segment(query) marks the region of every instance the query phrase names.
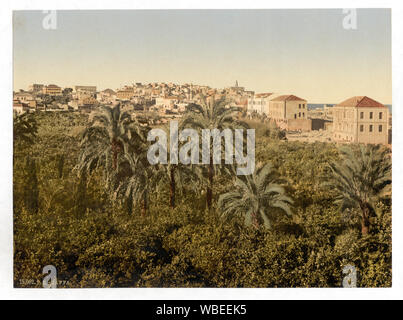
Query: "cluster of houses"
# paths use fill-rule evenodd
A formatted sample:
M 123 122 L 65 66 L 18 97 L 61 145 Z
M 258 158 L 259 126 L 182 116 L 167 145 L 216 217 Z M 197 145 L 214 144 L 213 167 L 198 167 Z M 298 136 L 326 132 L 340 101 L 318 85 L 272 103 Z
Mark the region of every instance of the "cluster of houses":
M 156 112 L 162 115 L 180 114 L 184 112 L 187 105 L 200 102 L 202 96 L 218 99 L 224 96 L 230 100 L 230 104 L 246 109 L 248 98 L 253 97 L 254 91 L 247 91 L 236 82 L 235 86 L 223 89 L 217 89 L 206 86 L 190 84 L 184 84 L 180 85 L 172 83 L 150 83 L 148 84 L 136 83 L 124 86 L 116 90 L 106 89 L 102 91 L 97 91 L 97 86 L 75 86 L 72 88 L 62 88 L 53 84 L 46 85 L 40 84 L 31 84 L 28 91 L 24 91 L 14 92 L 14 101 L 13 108 L 15 113 L 29 112 L 37 110 L 58 111 L 67 110 L 89 112 L 101 104 L 113 104 L 118 101 L 129 109 L 136 110 L 144 110 Z
M 18 114 L 26 112 L 41 111 L 64 111 L 85 110 L 89 111 L 100 103 L 96 98 L 96 86 L 76 86 L 74 88 L 62 88 L 54 84 L 45 85 L 41 84 L 31 84 L 28 91 L 21 90 L 13 93 L 13 112 Z
M 202 96 L 218 99 L 225 96 L 231 106 L 239 107 L 248 116 L 261 115 L 274 122 L 279 128 L 289 131 L 310 131 L 315 128 L 315 111 L 308 110 L 307 100 L 292 94 L 282 95 L 271 93 L 257 93 L 246 90 L 236 82 L 234 86 L 222 89 L 217 89 L 199 85 L 187 84 L 180 85 L 171 83 L 151 83 L 147 84 L 135 83 L 116 90 L 108 89 L 97 91 L 97 86 L 75 86 L 71 88 L 62 88 L 56 85 L 32 84 L 27 91 L 14 92 L 13 111 L 17 114 L 39 110 L 50 111 L 71 111 L 90 112 L 102 104 L 113 104 L 119 101 L 128 111 L 139 112 L 155 112 L 162 117 L 179 116 L 185 111 L 187 105 L 200 102 Z M 389 109 L 384 105 L 366 96 L 356 96 L 348 99 L 332 107 L 325 106 L 321 111 L 324 124 L 322 128 L 332 131 L 332 140 L 339 142 L 374 143 L 390 144 L 390 120 Z

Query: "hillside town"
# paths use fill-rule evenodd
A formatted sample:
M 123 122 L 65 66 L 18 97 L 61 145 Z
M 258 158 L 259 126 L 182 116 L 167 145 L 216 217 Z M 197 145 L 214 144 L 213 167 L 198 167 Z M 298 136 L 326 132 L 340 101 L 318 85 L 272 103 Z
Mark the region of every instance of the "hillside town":
M 203 97 L 216 99 L 225 98 L 228 103 L 228 107 L 237 107 L 243 117 L 260 119 L 264 122 L 273 122 L 277 127 L 286 132 L 289 140 L 355 143 L 365 143 L 391 145 L 391 113 L 387 106 L 367 96 L 348 97 L 333 106 L 325 104 L 318 108 L 309 108 L 309 102 L 305 99 L 292 94 L 280 94 L 268 92 L 262 93 L 257 93 L 239 85 L 237 80 L 234 85 L 221 89 L 212 88 L 208 86 L 191 84 L 157 83 L 134 83 L 115 90 L 109 88 L 98 92 L 97 86 L 79 85 L 64 88 L 54 84 L 31 84 L 27 91 L 21 89 L 17 92 L 13 92 L 13 114 L 19 114 L 38 111 L 55 112 L 74 112 L 89 113 L 95 110 L 101 105 L 113 105 L 120 102 L 122 109 L 131 114 L 135 119 L 145 117 L 154 124 L 165 123 L 174 118 L 180 118 L 189 104 L 198 104 Z

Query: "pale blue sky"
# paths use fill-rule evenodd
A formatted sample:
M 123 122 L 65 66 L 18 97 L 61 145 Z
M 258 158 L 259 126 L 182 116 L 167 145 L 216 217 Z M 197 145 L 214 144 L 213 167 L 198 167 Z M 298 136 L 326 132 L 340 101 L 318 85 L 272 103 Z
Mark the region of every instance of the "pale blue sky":
M 116 89 L 122 85 L 137 82 L 167 82 L 200 84 L 220 88 L 233 85 L 236 79 L 239 84 L 257 92 L 293 93 L 313 103 L 336 103 L 354 95 L 367 95 L 385 104 L 391 103 L 391 32 L 390 9 L 357 9 L 357 30 L 344 30 L 342 24 L 344 16 L 342 9 L 327 10 L 146 10 L 114 11 L 57 11 L 57 30 L 46 30 L 42 28 L 42 20 L 45 15 L 40 11 L 15 11 L 14 19 L 14 87 L 26 89 L 30 83 L 54 83 L 61 86 L 86 85 L 97 85 L 100 89 L 109 88 Z

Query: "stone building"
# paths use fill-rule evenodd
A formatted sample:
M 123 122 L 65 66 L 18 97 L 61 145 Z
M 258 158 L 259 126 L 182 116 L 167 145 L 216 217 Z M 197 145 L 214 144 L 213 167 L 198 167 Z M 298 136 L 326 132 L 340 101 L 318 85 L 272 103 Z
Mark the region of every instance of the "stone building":
M 342 142 L 368 143 L 375 144 L 388 144 L 388 125 L 389 111 L 386 106 L 366 96 L 355 96 L 340 103 L 333 107 L 333 141 Z
M 116 97 L 117 99 L 125 101 L 126 100 L 130 100 L 134 95 L 134 91 L 133 87 L 131 87 L 125 86 L 125 87 L 121 89 L 116 92 Z
M 58 86 L 53 84 L 49 84 L 49 85 L 43 87 L 42 89 L 42 93 L 54 96 L 62 95 L 62 88 Z
M 281 95 L 269 101 L 269 118 L 273 120 L 280 128 L 291 131 L 311 131 L 311 121 L 308 116 L 307 100 L 298 97 L 294 95 Z

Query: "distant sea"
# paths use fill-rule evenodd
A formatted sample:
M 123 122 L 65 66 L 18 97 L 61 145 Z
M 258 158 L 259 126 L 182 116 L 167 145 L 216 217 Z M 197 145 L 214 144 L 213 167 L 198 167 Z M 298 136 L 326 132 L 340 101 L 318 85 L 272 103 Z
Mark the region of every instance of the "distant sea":
M 332 107 L 336 104 L 332 103 L 327 103 L 313 104 L 309 104 L 308 102 L 308 110 L 311 110 L 319 108 L 323 108 L 324 104 L 325 105 L 329 107 Z M 388 104 L 385 105 L 388 107 L 390 113 L 392 113 L 392 105 Z

